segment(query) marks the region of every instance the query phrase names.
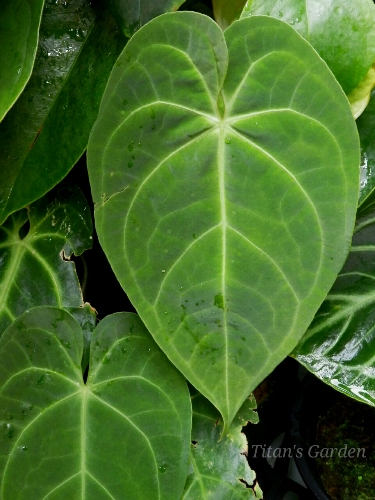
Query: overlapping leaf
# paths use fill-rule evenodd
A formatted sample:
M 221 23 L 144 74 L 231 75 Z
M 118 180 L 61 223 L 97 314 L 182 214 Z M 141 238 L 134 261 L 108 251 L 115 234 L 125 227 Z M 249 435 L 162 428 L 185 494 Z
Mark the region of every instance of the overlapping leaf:
M 224 32 L 209 18 L 195 13 L 181 12 L 158 17 L 133 36 L 113 70 L 89 144 L 89 171 L 96 211 L 96 225 L 100 241 L 119 280 L 154 338 L 185 376 L 221 411 L 227 427 L 249 393 L 292 349 L 308 327 L 346 258 L 357 205 L 359 160 L 358 137 L 348 102 L 336 80 L 311 46 L 288 25 L 269 17 L 253 17 L 236 22 Z
M 233 21 L 238 20 L 243 10 L 246 0 L 233 0 L 229 2 L 226 0 L 213 0 L 213 8 L 215 19 L 216 21 L 223 30 L 227 28 Z
M 22 95 L 0 126 L 0 224 L 10 214 L 39 198 L 61 181 L 85 150 L 89 134 L 96 117 L 103 91 L 114 62 L 125 44 L 125 38 L 119 31 L 112 17 L 105 11 L 94 9 L 88 0 L 73 0 L 69 2 L 46 0 L 40 31 L 40 41 L 33 73 Z
M 78 188 L 68 188 L 62 187 L 51 192 L 45 197 L 31 205 L 28 211 L 25 209 L 12 215 L 0 229 L 0 335 L 11 322 L 28 308 L 41 305 L 48 305 L 60 307 L 80 307 L 83 303 L 81 291 L 73 262 L 66 261 L 73 252 L 78 256 L 92 245 L 92 225 L 90 211 L 86 201 Z
M 366 205 L 359 209 L 351 250 L 345 265 L 327 298 L 319 310 L 313 323 L 291 355 L 326 383 L 346 394 L 365 403 L 375 406 L 375 213 L 375 192 L 365 200 Z
M 246 459 L 247 451 L 247 444 L 245 436 L 241 431 L 242 427 L 249 421 L 253 423 L 258 423 L 258 415 L 253 411 L 257 408 L 254 396 L 248 398 L 234 420 L 227 436 L 221 440 L 221 433 L 223 429 L 223 423 L 216 409 L 204 398 L 199 394 L 192 397 L 193 409 L 192 445 L 190 457 L 190 468 L 182 500 L 189 500 L 233 500 L 263 498 L 262 493 L 256 481 L 254 472 L 250 469 Z
M 31 74 L 35 58 L 38 41 L 39 28 L 44 2 L 44 0 L 4 0 L 1 5 L 0 28 L 0 42 L 2 49 L 0 81 L 0 121 L 2 120 L 9 109 L 19 96 L 26 84 Z
M 359 202 L 358 204 L 364 209 L 365 207 L 374 203 L 373 197 L 371 194 L 375 187 L 375 113 L 375 90 L 372 91 L 369 103 L 366 109 L 360 117 L 358 118 L 357 123 L 360 139 L 362 153 L 361 170 L 361 176 Z
M 5 332 L 0 342 L 0 414 L 3 437 L 0 441 L 0 487 L 2 500 L 94 500 L 151 500 L 180 500 L 187 472 L 190 436 L 191 408 L 186 382 L 155 344 L 136 314 L 122 313 L 105 318 L 96 329 L 91 344 L 90 369 L 86 385 L 82 380 L 81 363 L 83 343 L 82 332 L 73 317 L 63 310 L 49 307 L 33 308 L 21 316 Z
M 244 17 L 251 15 L 268 15 L 283 20 L 291 25 L 305 38 L 311 43 L 328 65 L 342 86 L 346 93 L 352 91 L 365 77 L 375 58 L 375 8 L 372 0 L 311 0 L 307 1 L 303 0 L 248 0 L 242 15 Z
M 130 38 L 138 29 L 149 21 L 158 16 L 167 12 L 176 11 L 184 2 L 184 0 L 160 0 L 156 1 L 144 0 L 110 0 L 110 4 L 112 12 L 122 29 L 125 35 Z

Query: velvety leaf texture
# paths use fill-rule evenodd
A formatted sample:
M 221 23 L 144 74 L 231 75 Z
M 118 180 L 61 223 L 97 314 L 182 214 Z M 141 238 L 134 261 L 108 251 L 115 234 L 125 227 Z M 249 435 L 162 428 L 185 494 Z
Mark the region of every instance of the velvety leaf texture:
M 288 23 L 306 39 L 311 43 L 328 65 L 342 86 L 346 93 L 350 92 L 362 81 L 375 59 L 375 7 L 372 0 L 267 0 L 248 0 L 243 12 L 242 17 L 253 15 L 268 15 L 282 20 Z
M 189 474 L 186 482 L 183 500 L 233 500 L 263 498 L 262 494 L 253 471 L 249 467 L 246 457 L 248 447 L 245 436 L 240 430 L 249 422 L 257 423 L 259 417 L 255 411 L 256 407 L 255 397 L 251 396 L 247 399 L 236 416 L 228 434 L 225 438 L 220 439 L 223 428 L 223 423 L 216 409 L 202 395 L 198 394 L 192 397 L 193 413 L 192 443 Z
M 375 300 L 375 202 L 374 193 L 367 199 L 368 207 L 359 209 L 351 250 L 346 263 L 332 289 L 317 314 L 313 323 L 292 354 L 302 364 L 325 382 L 346 394 L 362 402 L 375 406 L 375 312 L 374 308 Z
M 236 21 L 223 33 L 210 18 L 196 13 L 180 12 L 158 17 L 136 33 L 117 62 L 104 94 L 99 116 L 89 141 L 88 162 L 99 238 L 114 271 L 155 340 L 188 380 L 221 411 L 227 427 L 248 395 L 293 348 L 308 326 L 345 260 L 354 223 L 359 177 L 359 149 L 357 132 L 346 97 L 330 71 L 309 44 L 287 24 L 265 16 Z
M 40 31 L 40 40 L 34 70 L 29 82 L 20 98 L 0 125 L 0 223 L 4 222 L 7 216 L 41 197 L 63 179 L 85 150 L 91 128 L 96 118 L 103 91 L 114 62 L 127 41 L 107 11 L 94 8 L 88 0 L 75 0 L 60 2 L 46 0 Z
M 12 215 L 0 229 L 0 335 L 13 320 L 30 307 L 45 305 L 61 307 L 78 307 L 83 305 L 82 295 L 74 263 L 67 260 L 73 251 L 76 256 L 92 246 L 92 224 L 90 210 L 84 197 L 78 188 L 59 187 L 30 206 L 29 210 L 24 209 Z
M 0 342 L 0 415 L 3 438 L 0 443 L 0 487 L 2 500 L 109 500 L 158 500 L 180 500 L 187 472 L 190 435 L 191 407 L 186 382 L 156 345 L 137 316 L 130 313 L 122 313 L 105 318 L 94 332 L 91 347 L 90 368 L 87 383 L 83 382 L 81 367 L 83 336 L 78 323 L 64 310 L 48 307 L 38 307 L 24 313 L 7 329 Z
M 0 121 L 2 120 L 9 109 L 16 100 L 24 88 L 31 74 L 35 58 L 38 41 L 39 28 L 44 2 L 44 0 L 4 0 L 1 5 L 0 28 L 0 44 L 2 48 L 0 82 Z

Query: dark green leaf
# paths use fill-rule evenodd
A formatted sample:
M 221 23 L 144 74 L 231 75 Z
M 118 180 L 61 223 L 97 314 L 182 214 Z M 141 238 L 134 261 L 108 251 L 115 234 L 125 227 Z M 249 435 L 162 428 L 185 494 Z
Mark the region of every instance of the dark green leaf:
M 66 261 L 73 252 L 76 256 L 92 246 L 92 225 L 90 211 L 86 201 L 78 188 L 58 188 L 33 204 L 28 211 L 26 209 L 12 215 L 0 229 L 0 335 L 11 322 L 28 308 L 40 305 L 51 305 L 61 307 L 77 307 L 84 305 L 74 263 Z
M 370 99 L 369 103 L 362 115 L 358 118 L 357 123 L 362 153 L 361 170 L 361 178 L 360 187 L 359 206 L 366 207 L 369 203 L 371 206 L 373 196 L 371 196 L 375 187 L 375 103 L 375 90 L 373 90 Z
M 89 134 L 96 117 L 99 105 L 108 76 L 118 55 L 125 44 L 125 38 L 119 33 L 114 21 L 106 11 L 97 14 L 88 0 L 73 0 L 66 2 L 47 0 L 41 26 L 38 52 L 32 76 L 22 95 L 0 126 L 0 224 L 10 214 L 42 196 L 60 181 L 68 172 L 85 150 Z
M 215 19 L 219 25 L 224 31 L 234 21 L 239 18 L 247 0 L 230 0 L 232 1 L 225 0 L 213 0 L 213 7 Z
M 99 239 L 119 280 L 154 338 L 190 382 L 220 410 L 228 426 L 247 396 L 297 344 L 332 285 L 347 256 L 358 197 L 359 167 L 358 135 L 347 99 L 331 72 L 308 43 L 288 25 L 269 17 L 253 17 L 236 22 L 224 32 L 208 17 L 187 11 L 157 17 L 133 36 L 112 72 L 89 143 L 88 160 Z
M 40 21 L 44 3 L 44 0 L 4 0 L 1 4 L 0 29 L 0 45 L 2 48 L 0 82 L 0 122 L 23 90 L 31 74 L 35 58 L 38 41 L 38 36 Z
M 193 410 L 192 444 L 189 474 L 186 482 L 183 500 L 215 500 L 219 499 L 232 500 L 263 498 L 261 491 L 256 481 L 254 472 L 250 469 L 245 456 L 248 448 L 245 435 L 241 431 L 242 427 L 246 425 L 249 420 L 253 423 L 258 423 L 258 415 L 254 411 L 256 407 L 255 397 L 251 396 L 247 399 L 236 416 L 229 430 L 229 434 L 221 439 L 221 434 L 223 430 L 223 423 L 217 411 L 202 395 L 198 394 L 192 398 Z
M 280 19 L 290 24 L 305 38 L 309 41 L 327 63 L 346 93 L 352 91 L 364 78 L 375 58 L 375 7 L 372 0 L 311 0 L 307 1 L 295 0 L 248 0 L 243 13 L 242 17 L 253 15 L 266 15 Z
M 375 406 L 375 286 L 375 217 L 374 202 L 372 205 L 359 212 L 354 233 L 352 247 L 346 263 L 332 289 L 317 314 L 313 323 L 292 354 L 300 362 L 326 383 L 346 394 L 358 400 Z
M 84 385 L 81 369 L 83 342 L 82 332 L 74 318 L 63 310 L 49 307 L 39 307 L 26 312 L 9 327 L 0 341 L 0 421 L 3 437 L 0 441 L 0 487 L 2 500 L 151 500 L 180 500 L 187 472 L 190 436 L 191 408 L 186 382 L 155 344 L 136 314 L 122 313 L 104 318 L 93 334 L 88 381 Z
M 88 366 L 89 362 L 90 348 L 92 334 L 95 329 L 96 325 L 96 311 L 89 303 L 85 303 L 83 307 L 67 307 L 68 312 L 76 319 L 82 330 L 83 334 L 83 352 L 81 366 L 82 364 L 82 372 L 84 372 Z
M 125 35 L 130 38 L 139 28 L 154 18 L 166 12 L 175 11 L 184 3 L 184 0 L 111 0 L 109 4 L 111 7 L 112 12 L 122 29 Z

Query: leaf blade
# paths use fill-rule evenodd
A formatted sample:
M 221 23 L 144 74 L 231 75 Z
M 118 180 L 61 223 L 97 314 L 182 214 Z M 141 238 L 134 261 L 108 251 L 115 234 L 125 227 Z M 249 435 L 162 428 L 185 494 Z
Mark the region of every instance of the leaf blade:
M 352 230 L 358 190 L 358 138 L 346 97 L 326 66 L 306 42 L 288 26 L 269 18 L 251 18 L 236 22 L 223 34 L 210 19 L 194 13 L 177 13 L 160 16 L 134 35 L 119 60 L 125 69 L 115 69 L 108 84 L 97 123 L 91 135 L 88 153 L 89 172 L 96 209 L 95 217 L 100 241 L 120 281 L 138 312 L 157 342 L 188 379 L 219 409 L 228 425 L 249 393 L 293 347 L 304 332 L 342 265 Z M 281 47 L 287 55 L 279 64 L 281 76 L 274 81 L 276 47 Z M 166 24 L 169 37 L 169 60 L 164 50 Z M 161 53 L 173 73 L 158 65 Z M 319 89 L 311 102 L 310 86 Z M 341 112 L 333 117 L 333 102 Z M 340 238 L 339 257 L 333 251 Z M 348 212 L 341 205 L 343 198 L 347 199 Z M 219 103 L 222 82 L 223 86 L 222 107 Z M 197 47 L 187 42 L 196 39 Z M 327 210 L 327 199 L 333 206 Z

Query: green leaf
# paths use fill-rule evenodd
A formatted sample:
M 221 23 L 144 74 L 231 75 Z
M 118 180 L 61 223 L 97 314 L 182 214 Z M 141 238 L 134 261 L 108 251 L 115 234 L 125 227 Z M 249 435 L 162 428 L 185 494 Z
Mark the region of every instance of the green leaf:
M 184 2 L 184 0 L 160 0 L 156 1 L 144 0 L 110 0 L 110 7 L 115 18 L 118 22 L 124 34 L 129 38 L 141 27 L 154 18 L 167 12 L 176 11 Z
M 256 403 L 253 395 L 247 399 L 236 416 L 227 436 L 221 439 L 221 434 L 223 430 L 223 424 L 217 411 L 202 395 L 198 394 L 192 397 L 193 410 L 192 443 L 189 474 L 186 482 L 183 500 L 214 500 L 218 499 L 233 500 L 263 498 L 261 491 L 256 481 L 255 474 L 248 465 L 246 458 L 248 448 L 246 438 L 241 430 L 248 422 L 257 423 Z
M 322 380 L 340 391 L 362 402 L 375 406 L 375 338 L 374 333 L 375 311 L 375 220 L 374 197 L 373 195 L 371 207 L 359 211 L 353 238 L 352 247 L 345 265 L 333 287 L 317 314 L 313 323 L 291 355 Z
M 39 28 L 44 2 L 44 0 L 4 0 L 1 5 L 0 28 L 0 42 L 2 50 L 0 81 L 0 122 L 21 93 L 25 86 L 31 74 L 35 58 L 38 39 Z
M 351 106 L 352 112 L 355 119 L 357 119 L 363 112 L 366 108 L 370 100 L 371 92 L 375 85 L 375 64 L 373 64 L 369 70 L 365 77 L 353 91 L 348 95 L 348 99 Z
M 96 311 L 89 303 L 85 303 L 82 307 L 66 307 L 67 311 L 74 317 L 80 326 L 82 330 L 83 334 L 83 352 L 81 364 L 83 373 L 85 371 L 89 364 L 90 346 L 91 342 L 92 334 L 95 329 L 96 325 Z
M 47 305 L 62 307 L 77 307 L 84 305 L 74 263 L 67 261 L 72 253 L 78 255 L 92 246 L 92 225 L 90 211 L 86 201 L 79 189 L 59 187 L 30 206 L 29 210 L 23 210 L 12 215 L 0 229 L 0 335 L 10 323 L 27 309 L 34 306 Z M 31 227 L 27 230 L 28 222 Z
M 0 415 L 3 438 L 0 442 L 0 484 L 2 500 L 94 500 L 147 500 L 151 499 L 180 500 L 187 472 L 190 436 L 191 408 L 186 382 L 157 347 L 136 314 L 122 313 L 106 317 L 95 330 L 92 341 L 90 367 L 87 383 L 83 382 L 81 367 L 83 340 L 82 332 L 74 318 L 60 308 L 38 307 L 26 312 L 9 327 L 0 341 Z
M 22 95 L 0 126 L 0 224 L 8 215 L 41 197 L 63 179 L 85 150 L 91 128 L 96 118 L 103 91 L 114 62 L 125 44 L 125 38 L 119 33 L 115 22 L 107 12 L 94 10 L 88 0 L 73 0 L 66 2 L 47 0 L 40 30 L 40 42 L 32 76 Z
M 303 0 L 248 0 L 241 17 L 256 15 L 266 15 L 280 19 L 289 24 L 305 38 L 309 41 L 329 66 L 346 93 L 351 92 L 365 77 L 375 58 L 375 7 L 372 0 L 311 0 L 307 1 Z
M 375 90 L 373 90 L 368 105 L 362 115 L 358 118 L 357 123 L 362 153 L 361 166 L 361 176 L 359 200 L 358 205 L 364 207 L 372 203 L 371 199 L 375 186 L 375 138 L 374 134 L 375 126 Z
M 224 30 L 240 17 L 246 2 L 246 0 L 232 0 L 229 2 L 226 0 L 213 0 L 213 4 L 214 16 L 216 21 L 223 30 Z
M 266 16 L 237 21 L 224 32 L 208 17 L 187 11 L 157 17 L 133 36 L 113 69 L 89 143 L 88 163 L 95 208 L 97 231 L 103 248 L 119 280 L 155 340 L 188 380 L 218 408 L 228 426 L 247 396 L 297 344 L 332 285 L 347 256 L 357 203 L 359 175 L 359 152 L 357 132 L 348 101 L 330 71 L 309 44 L 286 24 Z

